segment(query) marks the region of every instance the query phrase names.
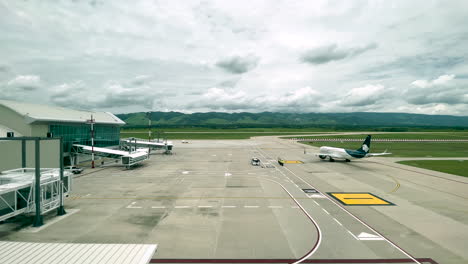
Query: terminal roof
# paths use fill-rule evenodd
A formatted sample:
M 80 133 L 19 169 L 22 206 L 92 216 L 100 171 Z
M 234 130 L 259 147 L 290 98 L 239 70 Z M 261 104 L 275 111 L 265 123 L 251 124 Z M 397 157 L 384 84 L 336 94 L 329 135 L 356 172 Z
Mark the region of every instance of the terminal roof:
M 0 105 L 10 109 L 20 115 L 24 117 L 27 123 L 44 122 L 61 122 L 84 123 L 91 118 L 92 114 L 96 124 L 105 124 L 124 125 L 126 123 L 111 113 L 107 112 L 98 112 L 78 110 L 60 107 L 12 101 L 4 100 L 0 100 Z

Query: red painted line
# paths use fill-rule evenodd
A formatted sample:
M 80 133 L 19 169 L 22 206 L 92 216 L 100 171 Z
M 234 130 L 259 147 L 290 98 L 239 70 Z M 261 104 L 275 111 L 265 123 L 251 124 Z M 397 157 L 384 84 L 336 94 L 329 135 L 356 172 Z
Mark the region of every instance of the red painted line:
M 290 263 L 296 261 L 295 259 L 151 259 L 150 263 Z M 381 263 L 413 263 L 413 260 L 406 258 L 408 259 L 307 259 L 302 262 L 305 263 L 340 263 L 344 264 L 349 263 L 372 263 L 376 264 Z M 422 263 L 439 264 L 431 258 L 418 258 L 416 260 Z

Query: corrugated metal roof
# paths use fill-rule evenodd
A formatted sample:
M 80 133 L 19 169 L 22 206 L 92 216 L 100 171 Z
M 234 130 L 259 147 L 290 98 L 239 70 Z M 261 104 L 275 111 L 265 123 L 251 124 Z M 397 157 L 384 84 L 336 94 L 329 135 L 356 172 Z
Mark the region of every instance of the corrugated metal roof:
M 154 244 L 83 244 L 61 243 L 41 243 L 0 241 L 0 263 L 5 264 L 60 264 L 64 263 L 69 264 L 148 264 L 158 247 Z
M 123 125 L 126 123 L 111 113 L 107 112 L 98 112 L 75 110 L 61 107 L 36 104 L 4 100 L 0 100 L 0 104 L 14 111 L 20 115 L 25 117 L 27 123 L 42 122 L 40 121 L 51 122 L 66 122 L 85 123 L 92 115 L 96 123 L 105 124 L 112 124 Z

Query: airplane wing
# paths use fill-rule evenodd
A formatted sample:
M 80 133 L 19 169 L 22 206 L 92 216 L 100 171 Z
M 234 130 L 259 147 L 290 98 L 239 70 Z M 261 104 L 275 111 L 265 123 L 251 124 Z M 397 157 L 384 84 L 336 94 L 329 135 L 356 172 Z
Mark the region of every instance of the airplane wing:
M 378 156 L 389 155 L 393 153 L 390 153 L 385 150 L 384 152 L 380 153 L 370 153 L 366 154 L 366 157 L 371 157 Z

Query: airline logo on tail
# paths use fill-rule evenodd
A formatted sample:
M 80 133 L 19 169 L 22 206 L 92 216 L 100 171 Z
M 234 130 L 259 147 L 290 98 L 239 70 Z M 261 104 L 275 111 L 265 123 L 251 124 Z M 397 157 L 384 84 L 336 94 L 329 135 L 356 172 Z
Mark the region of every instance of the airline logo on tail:
M 364 151 L 365 152 L 367 153 L 369 151 L 369 147 L 365 144 L 364 145 L 363 143 L 362 148 Z

